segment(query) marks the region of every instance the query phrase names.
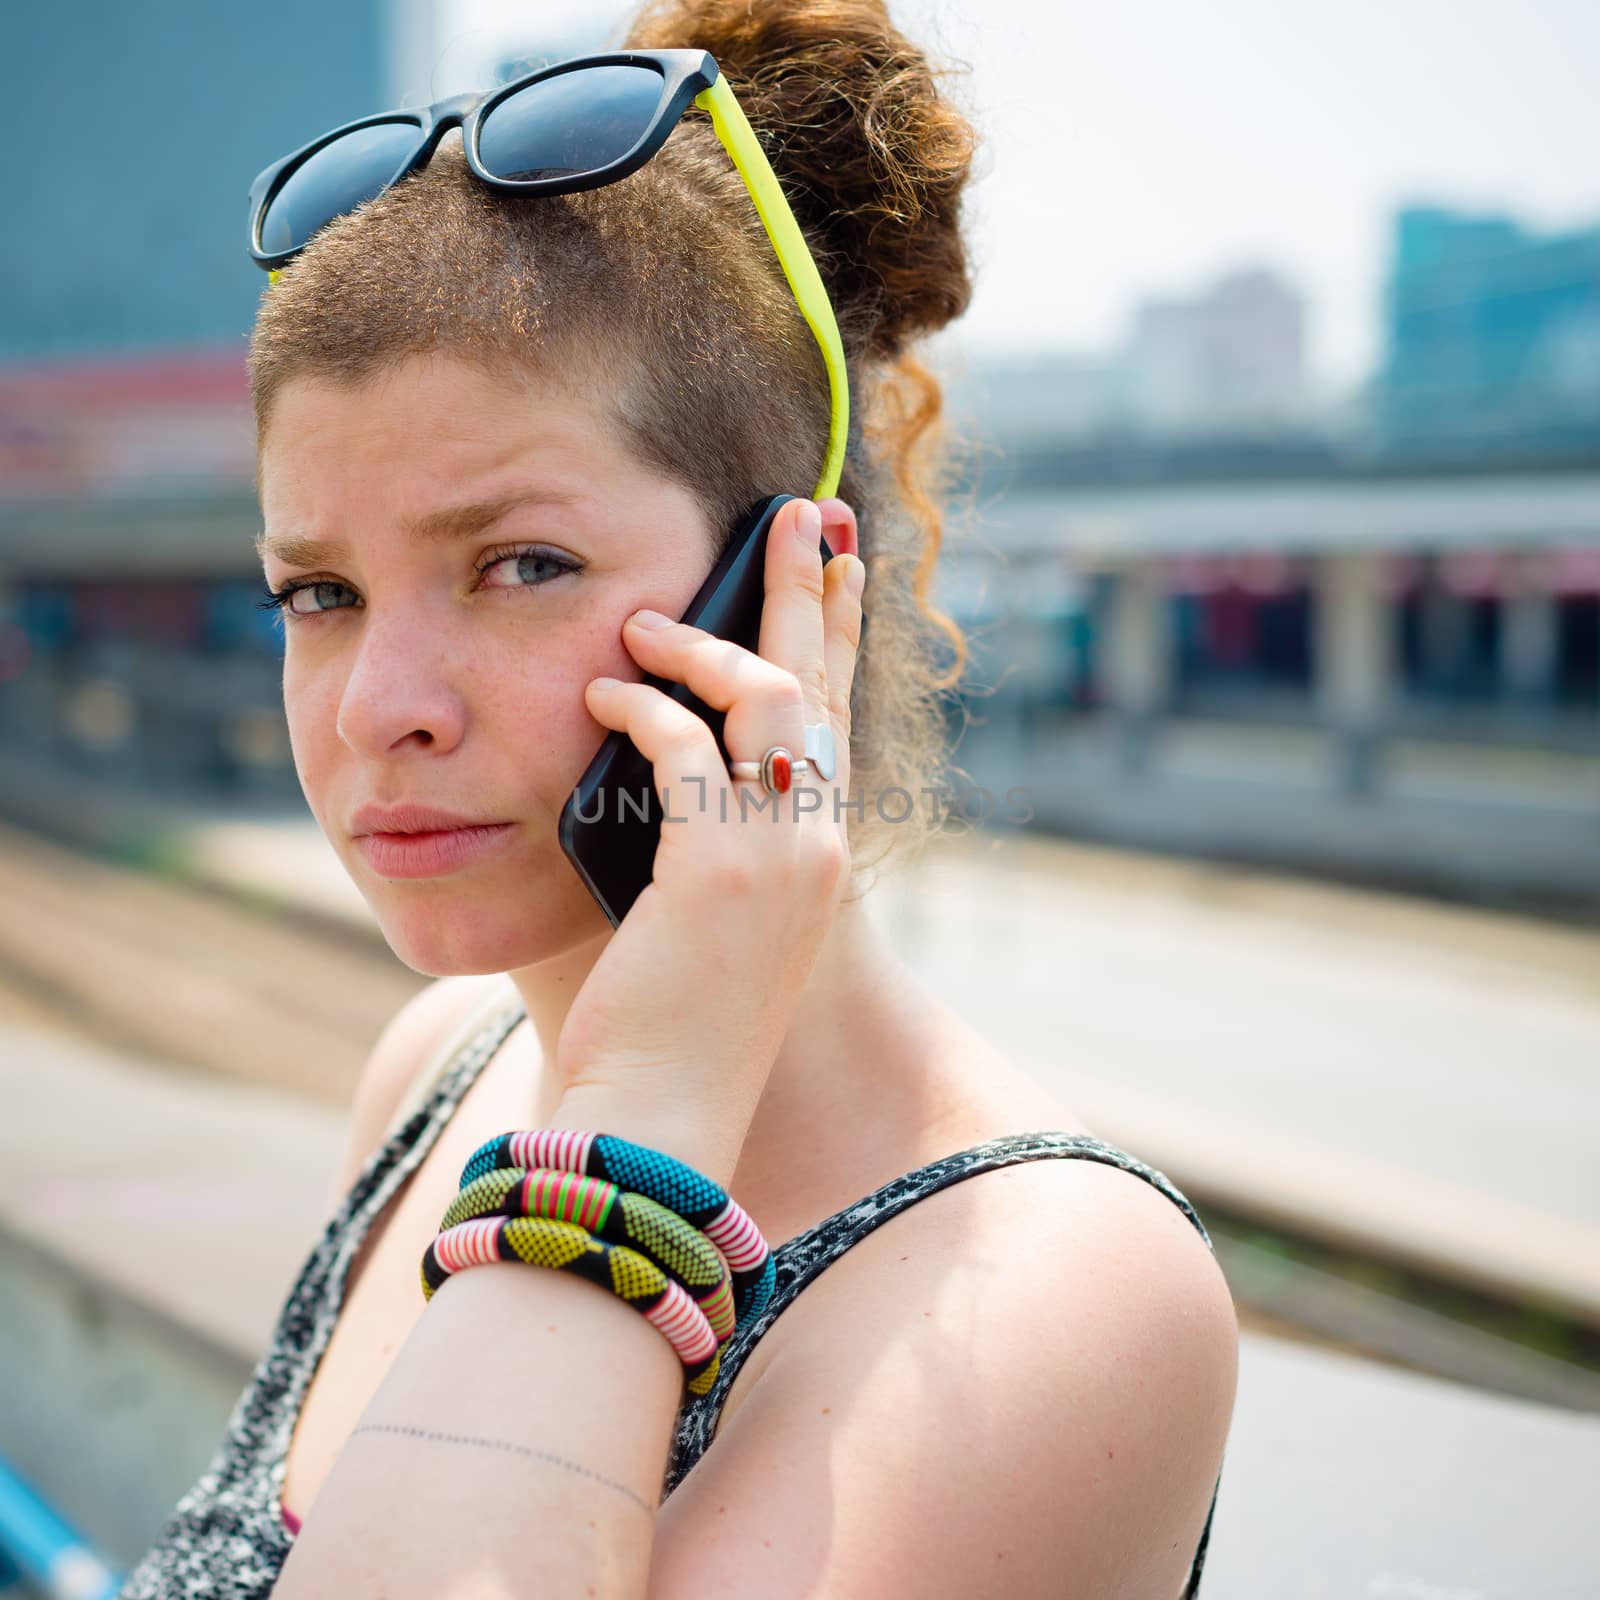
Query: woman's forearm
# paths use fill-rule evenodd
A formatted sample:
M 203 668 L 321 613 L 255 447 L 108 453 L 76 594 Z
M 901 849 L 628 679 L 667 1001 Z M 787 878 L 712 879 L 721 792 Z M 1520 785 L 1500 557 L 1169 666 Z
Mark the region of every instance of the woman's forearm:
M 668 1341 L 636 1309 L 575 1274 L 507 1261 L 457 1271 L 435 1292 L 329 1473 L 274 1589 L 275 1600 L 321 1600 L 325 1597 L 455 1600 L 547 1594 L 638 1600 L 646 1591 L 656 1509 L 684 1386 L 683 1367 Z M 536 1124 L 614 1133 L 675 1155 L 726 1186 L 742 1136 L 681 1117 L 655 1119 L 622 1098 L 586 1091 L 561 1100 L 555 1115 Z

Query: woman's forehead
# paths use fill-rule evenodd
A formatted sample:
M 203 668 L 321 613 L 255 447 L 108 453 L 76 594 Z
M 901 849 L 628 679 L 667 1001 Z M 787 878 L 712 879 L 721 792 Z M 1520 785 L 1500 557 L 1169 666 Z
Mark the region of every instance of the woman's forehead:
M 553 498 L 654 492 L 659 475 L 627 448 L 618 431 L 585 398 L 553 390 L 497 384 L 480 373 L 443 372 L 433 366 L 415 381 L 354 384 L 306 377 L 285 385 L 260 443 L 259 480 L 263 510 L 270 517 L 303 518 L 313 505 L 352 496 L 438 503 L 470 484 L 501 493 L 508 482 L 533 480 Z
M 297 567 L 348 560 L 364 537 L 419 547 L 449 543 L 503 525 L 592 534 L 609 530 L 608 542 L 670 544 L 679 529 L 698 549 L 711 541 L 702 508 L 693 493 L 626 449 L 609 430 L 575 407 L 533 405 L 509 422 L 484 423 L 473 410 L 440 414 L 435 426 L 410 430 L 406 412 L 387 409 L 380 394 L 318 383 L 288 396 L 261 453 L 260 500 L 265 525 L 256 542 L 258 555 Z
M 565 447 L 583 443 L 600 448 L 616 442 L 607 396 L 594 385 L 549 379 L 535 370 L 513 375 L 442 355 L 414 356 L 388 368 L 353 379 L 320 371 L 297 374 L 280 387 L 262 437 L 262 455 L 285 450 L 301 455 L 345 449 L 351 441 L 408 450 L 436 447 L 535 447 L 542 441 Z

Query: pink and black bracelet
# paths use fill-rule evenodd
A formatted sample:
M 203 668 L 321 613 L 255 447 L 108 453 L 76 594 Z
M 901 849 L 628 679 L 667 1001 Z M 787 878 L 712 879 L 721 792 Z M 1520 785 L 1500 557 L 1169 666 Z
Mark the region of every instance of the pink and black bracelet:
M 563 1129 L 537 1129 L 506 1133 L 484 1142 L 467 1160 L 460 1183 L 461 1190 L 486 1173 L 501 1168 L 525 1169 L 548 1168 L 601 1179 L 657 1202 L 700 1230 L 720 1251 L 730 1268 L 736 1320 L 740 1324 L 761 1315 L 775 1287 L 775 1266 L 768 1244 L 749 1214 L 718 1185 L 678 1159 L 614 1136 Z
M 759 1315 L 770 1300 L 776 1277 L 770 1249 L 751 1217 L 716 1184 L 674 1157 L 612 1136 L 569 1130 L 538 1129 L 507 1133 L 485 1142 L 467 1160 L 453 1201 L 421 1263 L 422 1292 L 427 1301 L 453 1272 L 493 1262 L 514 1260 L 578 1273 L 637 1309 L 668 1338 L 684 1367 L 691 1394 L 708 1394 L 720 1370 L 721 1345 L 739 1321 Z

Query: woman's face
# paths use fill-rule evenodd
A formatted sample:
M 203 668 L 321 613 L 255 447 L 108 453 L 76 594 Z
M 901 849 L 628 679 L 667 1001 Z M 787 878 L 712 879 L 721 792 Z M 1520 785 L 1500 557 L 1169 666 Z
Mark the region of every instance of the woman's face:
M 621 641 L 624 618 L 643 605 L 677 617 L 685 610 L 713 564 L 712 532 L 689 491 L 638 462 L 587 403 L 532 380 L 514 385 L 442 356 L 419 356 L 360 389 L 300 378 L 280 391 L 261 452 L 264 573 L 272 589 L 314 580 L 285 603 L 284 695 L 295 766 L 310 807 L 401 960 L 424 975 L 509 971 L 541 961 L 610 928 L 558 845 L 558 814 L 608 731 L 586 711 L 584 687 L 599 674 L 635 680 L 643 674 Z M 389 875 L 356 840 L 355 811 L 370 802 L 435 806 L 478 821 L 514 824 L 485 854 L 422 878 Z M 453 509 L 529 496 L 492 522 Z

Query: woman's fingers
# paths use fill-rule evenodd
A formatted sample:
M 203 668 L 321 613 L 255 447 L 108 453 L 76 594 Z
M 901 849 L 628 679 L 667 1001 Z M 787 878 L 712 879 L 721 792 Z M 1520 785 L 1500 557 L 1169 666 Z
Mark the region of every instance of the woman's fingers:
M 628 618 L 625 641 L 649 672 L 683 683 L 704 703 L 728 714 L 723 734 L 733 760 L 759 760 L 771 744 L 784 744 L 798 757 L 803 747 L 804 696 L 794 674 L 776 663 L 692 625 L 669 621 L 653 627 L 641 625 L 639 612 Z M 695 716 L 712 751 L 717 747 L 704 721 Z
M 651 761 L 657 791 L 667 812 L 684 813 L 686 806 L 670 794 L 674 785 L 682 785 L 679 798 L 695 805 L 697 790 L 713 807 L 718 803 L 709 798 L 730 787 L 729 774 L 705 719 L 649 684 L 597 677 L 585 687 L 589 712 L 604 726 L 624 732 L 647 760 Z
M 809 500 L 797 499 L 786 503 L 775 517 L 768 536 L 764 577 L 764 594 L 758 650 L 761 657 L 788 670 L 800 681 L 805 724 L 824 722 L 830 708 L 823 618 L 824 572 L 820 549 L 822 518 L 817 506 Z
M 858 556 L 852 555 L 830 561 L 825 574 L 826 580 L 822 609 L 825 633 L 824 649 L 830 713 L 840 748 L 848 751 L 851 728 L 851 694 L 862 634 L 862 599 L 867 569 Z

